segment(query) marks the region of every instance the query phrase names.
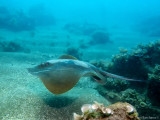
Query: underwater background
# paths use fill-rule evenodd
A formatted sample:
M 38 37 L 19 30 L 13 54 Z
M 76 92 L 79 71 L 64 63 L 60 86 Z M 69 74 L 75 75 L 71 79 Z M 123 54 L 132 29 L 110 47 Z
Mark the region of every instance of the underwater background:
M 139 114 L 140 119 L 153 119 L 160 120 L 160 33 L 160 0 L 73 0 L 0 0 L 0 120 L 72 120 L 74 112 L 80 113 L 80 109 L 83 104 L 93 103 L 95 101 L 109 105 L 118 102 L 127 102 L 135 106 Z M 91 63 L 105 71 L 130 78 L 144 80 L 147 82 L 130 82 L 122 80 L 108 78 L 107 82 L 104 86 L 100 84 L 88 77 L 81 78 L 74 88 L 63 94 L 59 95 L 55 95 L 49 92 L 38 78 L 28 73 L 27 68 L 32 67 L 48 60 L 55 59 L 64 54 L 69 54 L 83 61 Z

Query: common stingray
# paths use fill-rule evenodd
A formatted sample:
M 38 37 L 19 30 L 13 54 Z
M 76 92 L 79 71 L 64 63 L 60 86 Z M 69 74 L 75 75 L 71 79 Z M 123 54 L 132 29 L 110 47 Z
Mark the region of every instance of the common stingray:
M 56 95 L 64 93 L 68 91 L 74 87 L 81 77 L 86 77 L 90 76 L 91 77 L 98 82 L 102 84 L 105 84 L 107 79 L 107 77 L 125 80 L 132 81 L 142 81 L 140 80 L 136 80 L 127 78 L 106 72 L 87 62 L 82 61 L 78 60 L 74 57 L 69 55 L 64 55 L 59 58 L 60 59 L 54 60 L 50 60 L 46 62 L 36 66 L 32 68 L 28 68 L 29 73 L 31 73 L 31 74 L 39 77 L 47 89 L 54 94 L 56 94 Z

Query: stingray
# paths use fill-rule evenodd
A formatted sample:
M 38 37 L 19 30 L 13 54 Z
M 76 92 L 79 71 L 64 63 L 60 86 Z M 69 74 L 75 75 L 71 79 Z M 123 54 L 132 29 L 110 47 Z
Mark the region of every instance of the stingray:
M 102 84 L 105 84 L 107 80 L 108 77 L 113 78 L 126 80 L 131 81 L 142 81 L 140 80 L 136 80 L 127 78 L 106 72 L 87 62 L 82 61 L 78 60 L 74 57 L 69 55 L 64 55 L 59 58 L 60 59 L 54 60 L 50 60 L 46 62 L 36 66 L 32 68 L 28 68 L 29 73 L 38 77 L 39 77 L 47 89 L 52 93 L 58 95 L 66 92 L 73 88 L 80 79 L 82 77 L 86 77 L 90 76 L 91 77 L 98 82 Z

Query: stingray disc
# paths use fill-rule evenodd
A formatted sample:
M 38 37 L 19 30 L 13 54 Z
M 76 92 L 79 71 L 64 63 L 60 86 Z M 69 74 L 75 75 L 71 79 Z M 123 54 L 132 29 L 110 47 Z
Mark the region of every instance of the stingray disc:
M 79 80 L 81 76 L 80 72 L 79 74 L 70 74 L 74 72 L 70 70 L 68 70 L 66 71 L 56 71 L 50 72 L 52 73 L 48 76 L 40 77 L 40 78 L 47 89 L 54 94 L 56 94 L 56 95 L 64 93 L 68 91 L 74 87 L 75 85 Z
M 64 55 L 59 58 L 61 59 L 55 60 L 51 60 L 34 67 L 35 68 L 29 68 L 28 70 L 31 74 L 35 75 L 40 78 L 43 83 L 48 90 L 54 94 L 61 94 L 66 92 L 73 88 L 77 82 L 78 82 L 81 77 L 85 76 L 89 76 L 94 73 L 96 73 L 91 69 L 91 65 L 85 62 L 77 60 L 74 59 L 77 59 L 73 57 L 68 55 Z

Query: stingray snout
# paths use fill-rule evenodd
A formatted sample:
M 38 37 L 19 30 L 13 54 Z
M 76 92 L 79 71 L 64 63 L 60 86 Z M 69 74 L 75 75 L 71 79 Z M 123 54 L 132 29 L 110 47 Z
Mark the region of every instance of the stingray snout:
M 38 75 L 38 73 L 36 69 L 34 68 L 27 68 L 28 72 L 33 75 Z

